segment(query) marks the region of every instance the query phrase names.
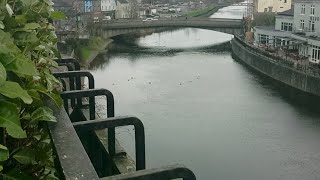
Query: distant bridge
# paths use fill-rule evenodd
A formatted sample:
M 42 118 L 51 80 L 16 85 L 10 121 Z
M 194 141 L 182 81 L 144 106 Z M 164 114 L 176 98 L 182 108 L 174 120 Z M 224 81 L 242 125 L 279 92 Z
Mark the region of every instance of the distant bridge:
M 233 19 L 211 18 L 187 18 L 169 18 L 150 21 L 134 20 L 116 20 L 100 23 L 96 23 L 94 28 L 96 34 L 105 38 L 113 37 L 119 35 L 140 32 L 138 31 L 145 30 L 149 30 L 161 28 L 179 28 L 186 27 L 206 29 L 222 32 L 235 35 L 241 33 L 243 24 L 241 19 Z

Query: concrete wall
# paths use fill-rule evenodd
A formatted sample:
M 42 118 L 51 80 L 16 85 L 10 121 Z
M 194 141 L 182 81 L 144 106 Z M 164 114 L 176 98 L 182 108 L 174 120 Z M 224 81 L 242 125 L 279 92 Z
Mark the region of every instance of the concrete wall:
M 233 52 L 239 60 L 257 71 L 275 80 L 300 90 L 304 92 L 309 93 L 320 96 L 320 74 L 316 71 L 311 71 L 309 68 L 306 74 L 305 72 L 306 69 L 301 68 L 299 71 L 297 65 L 287 64 L 286 66 L 284 61 L 269 58 L 245 47 L 242 43 L 234 39 L 233 39 L 231 43 Z

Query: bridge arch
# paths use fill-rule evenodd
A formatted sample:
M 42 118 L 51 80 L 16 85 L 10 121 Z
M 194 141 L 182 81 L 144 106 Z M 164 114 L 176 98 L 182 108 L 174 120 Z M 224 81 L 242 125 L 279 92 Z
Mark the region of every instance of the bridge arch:
M 96 24 L 95 27 L 97 35 L 107 38 L 113 37 L 119 35 L 140 32 L 138 31 L 145 30 L 154 30 L 160 28 L 180 28 L 187 27 L 205 29 L 212 30 L 234 35 L 242 33 L 242 19 L 236 19 L 204 18 L 174 18 L 168 19 L 161 19 L 153 21 L 147 21 L 147 22 L 140 20 L 130 20 L 112 21 L 112 22 Z

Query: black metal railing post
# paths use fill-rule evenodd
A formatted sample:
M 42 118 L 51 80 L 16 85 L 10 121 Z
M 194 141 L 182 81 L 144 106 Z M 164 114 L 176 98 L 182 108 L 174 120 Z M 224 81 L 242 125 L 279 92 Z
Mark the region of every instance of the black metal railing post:
M 118 127 L 132 125 L 134 126 L 135 134 L 135 143 L 136 165 L 136 170 L 141 170 L 146 168 L 145 155 L 145 136 L 143 123 L 138 118 L 134 117 L 117 117 L 115 118 L 111 118 L 95 120 L 87 121 L 74 122 L 73 125 L 76 130 L 76 131 L 81 133 L 90 131 L 99 130 L 107 128 L 109 129 L 113 129 L 116 127 Z
M 79 90 L 63 92 L 60 96 L 65 100 L 74 98 L 85 97 L 89 97 L 89 112 L 90 120 L 94 120 L 95 118 L 95 102 L 94 97 L 97 96 L 104 96 L 106 97 L 107 111 L 107 117 L 113 117 L 115 116 L 114 107 L 114 99 L 113 95 L 109 90 L 103 89 L 88 89 L 90 90 L 85 90 L 77 91 Z M 109 128 L 108 131 L 108 149 L 110 156 L 114 156 L 115 154 L 115 128 Z M 66 108 L 67 110 L 68 113 L 68 104 Z

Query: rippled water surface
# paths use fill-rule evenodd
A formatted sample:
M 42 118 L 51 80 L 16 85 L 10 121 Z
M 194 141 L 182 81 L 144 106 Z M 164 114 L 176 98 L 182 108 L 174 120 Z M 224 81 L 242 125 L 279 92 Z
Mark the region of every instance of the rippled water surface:
M 147 54 L 145 51 L 111 53 L 97 60 L 92 70 L 96 80 L 96 86 L 109 89 L 114 93 L 116 104 L 116 115 L 133 115 L 139 117 L 145 125 L 146 137 L 147 167 L 150 168 L 179 163 L 185 165 L 194 171 L 198 179 L 211 180 L 215 179 L 236 180 L 269 180 L 273 179 L 296 180 L 311 180 L 320 179 L 320 114 L 318 110 L 319 104 L 311 101 L 304 104 L 297 99 L 300 94 L 279 87 L 232 59 L 231 54 L 228 50 L 215 51 L 213 45 L 230 40 L 232 36 L 212 31 L 188 28 L 169 32 L 157 33 L 145 37 L 139 38 L 137 42 L 139 46 L 150 47 Z M 133 143 L 134 138 L 132 128 L 118 129 L 118 137 L 133 157 L 134 152 Z M 225 7 L 211 17 L 241 18 L 243 7 Z M 195 47 L 208 47 L 212 48 L 206 51 L 191 49 Z M 185 48 L 185 51 L 169 51 L 176 48 Z

